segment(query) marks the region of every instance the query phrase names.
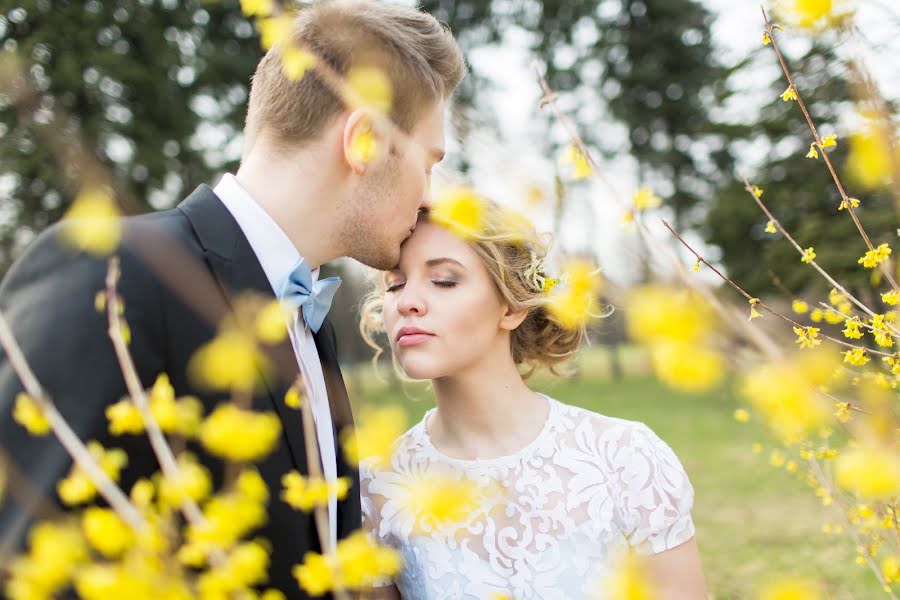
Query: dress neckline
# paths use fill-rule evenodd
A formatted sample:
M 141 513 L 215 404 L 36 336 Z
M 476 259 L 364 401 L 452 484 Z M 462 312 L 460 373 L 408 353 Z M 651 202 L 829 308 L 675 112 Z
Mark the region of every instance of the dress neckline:
M 544 393 L 535 392 L 546 400 L 548 407 L 547 416 L 541 429 L 535 438 L 517 450 L 509 454 L 496 457 L 468 459 L 452 457 L 437 449 L 432 440 L 427 428 L 427 422 L 436 410 L 436 407 L 429 409 L 415 428 L 418 430 L 416 436 L 420 441 L 426 453 L 430 454 L 438 460 L 464 468 L 499 466 L 514 463 L 529 455 L 544 442 L 550 433 L 558 411 L 558 402 Z

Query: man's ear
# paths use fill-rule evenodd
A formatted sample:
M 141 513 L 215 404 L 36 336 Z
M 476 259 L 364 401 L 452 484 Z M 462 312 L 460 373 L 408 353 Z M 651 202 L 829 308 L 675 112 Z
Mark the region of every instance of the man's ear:
M 528 314 L 528 309 L 523 309 L 516 311 L 514 311 L 507 307 L 506 311 L 502 316 L 499 324 L 501 328 L 511 331 L 515 329 L 524 321 Z
M 378 161 L 381 156 L 387 149 L 388 141 L 383 128 L 369 109 L 361 108 L 352 111 L 346 119 L 343 132 L 343 155 L 350 169 L 357 175 L 362 175 L 374 162 Z

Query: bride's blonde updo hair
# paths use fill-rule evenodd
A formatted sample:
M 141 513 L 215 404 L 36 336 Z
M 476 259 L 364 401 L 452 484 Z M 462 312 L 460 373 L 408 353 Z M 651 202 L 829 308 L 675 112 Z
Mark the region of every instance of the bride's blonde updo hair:
M 561 365 L 577 351 L 585 336 L 585 326 L 581 324 L 574 328 L 564 327 L 548 308 L 550 301 L 549 290 L 555 282 L 554 274 L 546 272 L 544 264 L 551 240 L 550 234 L 540 236 L 526 219 L 490 200 L 483 199 L 482 225 L 474 236 L 470 231 L 465 240 L 475 251 L 488 273 L 500 300 L 513 311 L 527 310 L 528 314 L 519 326 L 511 332 L 510 349 L 515 364 L 525 367 L 523 376 L 528 377 L 538 368 L 543 367 L 558 375 L 569 374 L 560 369 Z M 382 311 L 385 292 L 384 277 L 376 277 L 376 286 L 365 298 L 361 307 L 360 332 L 367 344 L 376 350 L 375 362 L 383 350 L 376 340 L 376 334 L 384 332 Z M 418 221 L 441 222 L 422 213 Z

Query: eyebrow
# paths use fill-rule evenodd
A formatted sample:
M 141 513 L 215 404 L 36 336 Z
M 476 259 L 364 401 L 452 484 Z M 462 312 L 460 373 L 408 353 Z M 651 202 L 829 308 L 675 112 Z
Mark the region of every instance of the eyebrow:
M 424 264 L 428 267 L 432 267 L 440 264 L 447 263 L 452 263 L 456 265 L 465 270 L 466 268 L 463 264 L 456 260 L 448 257 L 440 257 L 427 260 Z

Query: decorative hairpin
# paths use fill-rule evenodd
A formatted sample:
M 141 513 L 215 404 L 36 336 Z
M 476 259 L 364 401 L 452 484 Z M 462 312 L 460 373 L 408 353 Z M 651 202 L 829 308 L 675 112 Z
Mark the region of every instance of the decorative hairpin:
M 558 284 L 559 280 L 547 276 L 547 271 L 544 259 L 538 257 L 534 251 L 530 251 L 531 261 L 530 265 L 524 274 L 525 280 L 537 291 L 548 293 Z

